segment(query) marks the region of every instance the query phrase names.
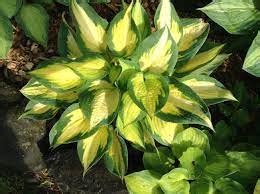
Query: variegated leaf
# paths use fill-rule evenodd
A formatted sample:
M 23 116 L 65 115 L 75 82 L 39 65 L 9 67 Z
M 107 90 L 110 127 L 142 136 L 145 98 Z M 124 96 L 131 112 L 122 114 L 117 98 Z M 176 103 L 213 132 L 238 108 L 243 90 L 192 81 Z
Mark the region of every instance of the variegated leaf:
M 173 5 L 170 1 L 171 0 L 161 0 L 161 1 L 157 9 L 155 14 L 154 21 L 155 25 L 158 30 L 163 28 L 167 25 L 175 42 L 178 43 L 180 40 L 182 36 L 183 30 L 181 22 L 175 9 Z
M 159 182 L 159 184 L 165 194 L 189 194 L 190 186 L 188 180 L 190 180 L 190 176 L 189 171 L 183 168 L 176 168 L 174 169 L 168 173 L 162 176 Z
M 245 34 L 257 29 L 259 29 L 260 20 L 259 1 L 257 0 L 235 0 L 237 1 L 229 0 L 217 0 L 212 2 L 206 6 L 202 8 L 200 8 L 201 11 L 205 13 L 208 17 L 221 26 L 227 31 L 232 34 Z
M 49 138 L 50 144 L 52 147 L 56 147 L 62 144 L 72 143 L 81 139 L 84 138 L 84 135 L 90 135 L 95 132 L 94 131 L 90 129 L 89 121 L 84 115 L 82 111 L 79 107 L 79 103 L 74 103 L 76 104 L 73 104 L 64 111 L 61 117 L 56 123 L 51 130 L 49 134 Z
M 140 2 L 140 0 L 136 0 L 136 2 L 133 7 L 132 16 L 133 19 L 135 23 L 141 38 L 141 40 L 145 39 L 151 32 L 150 22 L 148 14 L 147 14 L 145 9 L 142 6 Z
M 59 108 L 55 107 L 56 106 L 46 105 L 38 102 L 32 101 L 30 101 L 27 105 L 25 109 L 25 112 L 18 118 L 28 118 L 36 120 L 45 120 L 53 118 L 56 114 L 58 112 Z
M 118 114 L 118 115 L 121 119 L 123 127 L 125 127 L 130 124 L 143 118 L 144 118 L 145 114 L 134 102 L 129 95 L 128 92 L 125 92 L 122 97 L 122 99 Z
M 215 181 L 215 186 L 216 190 L 223 194 L 249 194 L 243 186 L 239 182 L 235 181 L 230 178 L 221 178 Z
M 178 63 L 176 64 L 180 65 L 186 63 L 190 58 L 194 57 L 199 50 L 205 42 L 209 32 L 209 27 L 208 23 L 206 23 L 201 19 L 194 18 L 196 19 L 194 19 L 186 18 L 181 20 L 183 27 L 183 35 L 178 45 L 179 54 L 178 59 Z
M 178 49 L 176 44 L 172 38 L 170 34 L 169 30 L 167 26 L 165 26 L 165 27 L 154 33 L 153 33 L 149 36 L 143 41 L 141 43 L 133 55 L 133 60 L 140 64 L 140 69 L 143 71 L 147 71 L 155 73 L 162 73 L 167 72 L 168 74 L 172 74 L 174 68 L 177 61 L 178 55 Z
M 146 117 L 146 120 L 149 126 L 150 133 L 151 133 L 154 139 L 163 145 L 167 146 L 171 145 L 175 136 L 180 132 L 184 130 L 182 124 L 173 123 L 171 122 L 167 122 L 155 116 L 151 118 L 150 117 Z
M 21 93 L 29 99 L 40 103 L 48 105 L 60 107 L 58 106 L 64 106 L 69 104 L 77 100 L 78 98 L 78 93 L 73 91 L 69 92 L 58 93 L 49 89 L 34 79 L 32 79 L 21 89 Z
M 211 124 L 210 114 L 207 106 L 199 96 L 190 88 L 189 87 L 173 78 L 171 78 L 170 82 L 169 91 L 170 89 L 168 100 L 164 107 L 155 115 L 165 121 L 178 123 L 189 124 L 198 124 L 206 126 L 212 129 L 213 129 L 212 122 Z
M 111 143 L 111 136 L 109 132 L 109 130 L 107 126 L 101 126 L 97 131 L 97 132 L 90 136 L 82 140 L 78 141 L 77 148 L 79 158 L 83 166 L 84 170 L 83 176 L 84 175 L 85 175 L 89 168 L 90 168 L 98 162 L 103 156 L 108 149 Z
M 204 133 L 200 130 L 199 129 L 190 127 L 191 128 L 186 129 L 178 134 L 177 135 L 174 139 L 172 144 L 172 148 L 173 152 L 177 158 L 180 158 L 185 151 L 189 148 L 192 147 L 196 147 L 207 153 L 209 152 L 210 148 L 209 140 L 206 134 Z
M 211 180 L 200 178 L 202 179 L 197 179 L 197 180 L 191 183 L 191 194 L 213 194 L 217 191 L 216 190 L 214 186 L 212 181 Z
M 89 4 L 84 0 L 71 0 L 70 3 L 70 9 L 73 16 L 77 24 L 77 37 L 79 37 L 82 43 L 82 47 L 88 51 L 93 52 L 101 53 L 105 51 L 106 47 L 107 47 L 105 39 L 106 33 L 106 29 L 108 25 L 108 23 L 105 19 L 101 18 Z
M 127 147 L 125 143 L 124 139 L 119 136 L 113 131 L 111 129 L 110 133 L 112 133 L 112 142 L 110 147 L 109 147 L 108 151 L 104 156 L 104 160 L 106 168 L 113 174 L 120 177 L 122 180 L 127 171 L 128 165 L 128 154 Z
M 210 49 L 211 50 L 204 51 L 199 53 L 188 61 L 188 62 L 182 65 L 178 66 L 176 66 L 176 73 L 181 74 L 188 74 L 195 70 L 204 66 L 214 59 L 220 52 L 224 46 L 225 45 L 221 45 Z
M 140 109 L 146 111 L 149 115 L 153 115 L 157 112 L 163 107 L 167 100 L 169 92 L 168 84 L 164 77 L 163 77 L 159 75 L 147 73 L 148 74 L 139 73 L 137 73 L 133 76 L 132 76 L 128 82 L 128 91 L 130 96 L 134 102 L 138 105 Z
M 79 100 L 80 106 L 86 118 L 88 118 L 90 123 L 90 129 L 92 129 L 98 127 L 102 125 L 107 125 L 111 123 L 114 119 L 116 115 L 116 112 L 118 108 L 120 98 L 120 94 L 118 89 L 108 82 L 101 80 L 97 80 L 99 81 L 95 81 L 90 84 L 87 90 L 80 94 L 80 96 Z
M 144 168 L 148 170 L 152 170 L 161 174 L 165 174 L 167 173 L 174 168 L 174 166 L 175 160 L 171 150 L 167 147 L 161 147 L 163 146 L 159 147 L 158 147 L 156 151 L 152 152 L 144 152 L 143 157 L 143 162 Z
M 140 123 L 139 122 L 135 122 L 126 126 L 125 128 L 123 125 L 122 120 L 119 115 L 117 118 L 117 123 L 116 123 L 118 131 L 123 138 L 130 142 L 136 147 L 141 148 L 139 149 L 144 150 L 146 149 L 145 146 L 143 131 Z
M 133 20 L 132 19 L 132 15 L 133 1 L 128 7 L 117 14 L 111 22 L 108 32 L 107 43 L 109 48 L 115 55 L 120 56 L 128 56 L 132 54 L 135 49 L 138 42 L 139 41 L 138 34 L 136 27 Z
M 59 32 L 58 35 L 58 51 L 60 55 L 60 56 L 64 57 L 75 58 L 81 57 L 83 55 L 81 50 L 79 46 L 75 37 L 76 37 L 76 35 L 74 31 L 68 24 L 65 19 L 64 14 L 63 16 L 63 20 L 60 26 Z
M 180 80 L 184 83 L 184 84 L 188 86 L 199 96 L 209 105 L 210 105 L 230 100 L 236 101 L 236 99 L 229 90 L 228 90 L 219 82 L 217 80 L 206 75 L 195 75 L 197 76 L 184 77 L 186 78 Z
M 70 61 L 62 59 L 55 59 L 53 60 L 48 60 L 42 63 L 40 68 L 37 69 L 30 72 L 30 75 L 35 78 L 42 84 L 47 87 L 55 91 L 60 92 L 66 92 L 69 90 L 74 90 L 78 88 L 82 85 L 82 81 L 80 76 L 75 73 L 72 69 L 67 66 L 66 66 Z
M 187 74 L 176 74 L 174 75 L 182 77 L 184 76 L 195 75 L 204 74 L 209 75 L 216 69 L 221 65 L 222 65 L 227 58 L 231 55 L 229 54 L 220 54 L 218 55 L 211 61 L 196 69 Z
M 130 174 L 125 177 L 126 186 L 129 192 L 129 193 L 134 194 L 163 194 L 163 193 L 158 183 L 160 178 L 160 174 L 152 171 L 146 170 L 138 172 L 137 172 Z
M 260 31 L 258 31 L 258 33 L 249 49 L 244 62 L 243 69 L 249 73 L 257 77 L 260 77 Z M 259 12 L 260 14 L 260 11 Z
M 108 64 L 106 60 L 100 55 L 95 55 L 91 54 L 93 55 L 87 55 L 77 59 L 65 65 L 67 66 L 73 70 L 78 75 L 83 79 L 89 81 L 98 80 L 96 79 L 101 79 L 106 76 L 109 72 L 108 68 Z

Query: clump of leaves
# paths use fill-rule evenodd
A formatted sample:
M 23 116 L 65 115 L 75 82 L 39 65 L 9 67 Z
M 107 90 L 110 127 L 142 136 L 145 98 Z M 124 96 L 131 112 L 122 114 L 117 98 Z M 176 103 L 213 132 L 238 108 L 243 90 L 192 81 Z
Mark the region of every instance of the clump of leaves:
M 259 130 L 257 130 L 260 123 L 259 119 L 260 113 L 260 97 L 257 93 L 250 91 L 244 82 L 237 81 L 234 85 L 232 89 L 234 95 L 238 100 L 238 102 L 231 102 L 219 104 L 218 108 L 223 120 L 219 121 L 215 127 L 216 131 L 213 137 L 215 146 L 214 147 L 219 151 L 228 149 L 245 150 L 250 150 L 256 153 L 260 149 L 255 146 L 260 146 L 259 141 L 259 137 L 260 135 Z
M 0 0 L 0 38 L 2 45 L 0 51 L 0 58 L 5 58 L 8 52 L 12 45 L 13 34 L 12 29 L 12 22 L 9 20 L 15 16 L 15 19 L 18 24 L 23 30 L 27 36 L 43 46 L 47 48 L 48 37 L 49 17 L 46 11 L 42 5 L 38 3 L 28 3 L 22 0 Z
M 260 77 L 260 33 L 260 5 L 259 1 L 253 0 L 239 0 L 235 1 L 231 0 L 221 0 L 219 1 L 214 1 L 208 5 L 200 9 L 202 11 L 206 14 L 215 22 L 224 28 L 228 32 L 232 34 L 239 35 L 244 35 L 255 34 L 256 36 L 252 44 L 249 49 L 246 57 L 244 62 L 243 69 L 249 73 L 255 76 Z
M 33 77 L 21 91 L 30 101 L 23 116 L 35 119 L 50 119 L 59 111 L 65 110 L 50 132 L 49 138 L 51 146 L 55 148 L 60 145 L 77 142 L 78 155 L 84 167 L 84 173 L 103 157 L 107 169 L 112 173 L 123 178 L 127 171 L 128 157 L 125 140 L 129 141 L 135 148 L 143 151 L 156 150 L 155 140 L 163 145 L 172 146 L 174 137 L 185 129 L 183 124 L 198 124 L 213 129 L 209 110 L 207 106 L 228 100 L 235 100 L 232 94 L 219 82 L 210 76 L 213 70 L 219 66 L 228 56 L 227 54 L 219 54 L 223 45 L 215 46 L 209 43 L 202 47 L 206 40 L 209 30 L 209 25 L 200 19 L 179 18 L 173 6 L 169 0 L 162 0 L 156 12 L 154 20 L 156 31 L 152 33 L 149 19 L 139 0 L 132 2 L 116 15 L 109 25 L 105 19 L 101 18 L 85 0 L 71 0 L 69 6 L 73 21 L 71 25 L 63 18 L 59 34 L 59 52 L 61 57 L 45 61 L 35 70 L 29 74 Z
M 205 133 L 198 129 L 194 128 L 188 128 L 176 135 L 170 149 L 166 147 L 159 147 L 157 151 L 153 152 L 145 152 L 143 156 L 143 162 L 146 170 L 130 174 L 125 177 L 126 184 L 129 192 L 132 193 L 145 193 L 149 194 L 154 193 L 199 194 L 218 193 L 225 194 L 244 194 L 248 193 L 244 187 L 256 182 L 260 171 L 259 162 L 260 164 L 260 158 L 250 152 L 242 151 L 227 151 L 223 153 L 216 152 L 212 146 L 211 148 L 212 141 Z M 252 193 L 253 188 L 251 188 L 251 193 Z

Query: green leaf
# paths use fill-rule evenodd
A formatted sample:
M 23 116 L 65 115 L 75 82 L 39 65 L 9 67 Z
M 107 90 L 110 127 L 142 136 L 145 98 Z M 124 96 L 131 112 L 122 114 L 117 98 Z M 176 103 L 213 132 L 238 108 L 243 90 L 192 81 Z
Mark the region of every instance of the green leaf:
M 258 179 L 256 185 L 255 186 L 254 193 L 252 194 L 259 194 L 260 192 L 260 179 Z
M 79 88 L 83 83 L 83 82 L 80 76 L 75 73 L 69 66 L 65 66 L 71 62 L 66 59 L 54 59 L 52 60 L 48 60 L 41 63 L 39 68 L 30 72 L 30 75 L 42 84 L 47 87 L 55 91 L 60 92 L 66 92 L 69 90 L 74 90 Z
M 206 65 L 210 62 L 215 59 L 215 58 L 220 52 L 224 46 L 225 45 L 221 45 L 199 53 L 188 61 L 187 63 L 181 64 L 178 66 L 176 66 L 176 73 L 181 75 L 182 76 L 189 74 L 194 71 Z
M 243 69 L 249 73 L 255 76 L 260 77 L 260 43 L 260 30 L 257 35 L 249 49 L 243 66 Z
M 238 101 L 236 99 L 229 90 L 228 90 L 219 82 L 217 80 L 206 75 L 190 75 L 192 76 L 188 76 L 181 80 L 184 84 L 188 86 L 199 96 L 208 104 L 206 105 L 211 105 L 219 103 L 230 100 L 234 101 Z
M 230 166 L 230 162 L 226 156 L 216 152 L 211 152 L 211 153 L 207 155 L 207 165 L 204 170 L 205 177 L 206 176 L 211 178 L 209 179 L 216 180 L 219 178 L 226 176 L 231 173 L 234 173 L 234 171 L 231 172 L 229 168 Z
M 173 5 L 170 1 L 171 0 L 162 0 L 159 5 L 157 9 L 155 14 L 154 21 L 155 25 L 158 30 L 163 28 L 166 26 L 168 27 L 175 42 L 178 43 L 182 36 L 183 31 L 181 22 L 175 9 Z
M 89 4 L 84 0 L 71 0 L 70 3 L 70 9 L 73 17 L 76 23 L 76 28 L 77 36 L 80 40 L 82 49 L 86 50 L 88 52 L 94 52 L 101 53 L 105 51 L 107 46 L 105 41 L 106 29 L 108 25 L 108 23 L 105 19 L 101 18 Z
M 6 58 L 10 48 L 11 48 L 13 40 L 12 24 L 11 23 L 8 18 L 1 16 L 0 17 L 0 40 L 1 44 L 0 51 L 0 59 L 2 59 Z M 0 4 L 0 10 L 2 6 Z
M 208 5 L 200 9 L 202 11 L 215 22 L 221 26 L 227 31 L 232 34 L 242 34 L 246 32 L 248 33 L 251 29 L 252 30 L 259 25 L 260 21 L 260 12 L 258 8 L 256 6 L 256 1 L 252 0 L 235 0 L 237 1 L 229 0 L 216 0 L 218 1 L 214 1 Z
M 60 109 L 54 106 L 46 105 L 38 102 L 30 101 L 27 105 L 25 109 L 25 112 L 18 118 L 28 118 L 36 120 L 47 120 L 53 118 L 56 114 L 58 111 Z
M 233 131 L 231 127 L 224 121 L 222 120 L 218 122 L 215 127 L 216 131 L 216 132 L 213 137 L 212 145 L 214 145 L 214 148 L 217 150 L 223 151 L 227 149 L 226 148 L 230 147 L 232 143 Z
M 35 101 L 44 104 L 58 107 L 63 106 L 69 105 L 70 104 L 78 99 L 78 93 L 73 91 L 69 92 L 58 93 L 49 89 L 34 79 L 31 79 L 21 90 L 21 92 L 24 96 L 33 101 Z
M 191 194 L 215 194 L 215 189 L 212 181 L 205 179 L 198 179 L 191 183 Z
M 80 94 L 79 100 L 80 106 L 86 118 L 88 118 L 90 122 L 90 129 L 98 127 L 102 125 L 107 125 L 111 123 L 114 119 L 115 118 L 119 103 L 120 98 L 120 94 L 118 89 L 108 82 L 101 80 L 97 80 L 99 81 L 95 81 L 90 84 L 87 90 Z
M 248 152 L 241 152 L 229 151 L 231 152 L 227 152 L 226 154 L 231 163 L 230 170 L 232 171 L 237 171 L 229 177 L 237 181 L 245 186 L 249 185 L 259 177 L 260 171 L 260 157 L 257 157 L 252 154 Z
M 172 146 L 173 152 L 179 159 L 186 150 L 191 147 L 196 147 L 207 153 L 210 149 L 210 146 L 209 141 L 207 135 L 202 132 L 201 130 L 194 128 L 189 128 L 181 132 L 174 138 Z
M 175 162 L 172 155 L 171 156 L 171 151 L 169 148 L 165 147 L 159 147 L 157 152 L 145 152 L 143 156 L 143 162 L 145 169 L 155 171 L 161 174 L 164 174 L 169 172 L 173 167 L 173 163 Z
M 186 63 L 189 59 L 195 56 L 206 40 L 207 37 L 209 32 L 209 24 L 204 22 L 202 19 L 196 19 L 198 18 L 193 19 L 189 18 L 185 18 L 181 20 L 183 27 L 183 35 L 178 45 L 179 54 L 178 59 L 178 65 Z
M 152 171 L 144 170 L 145 171 L 136 172 L 129 175 L 125 176 L 125 180 L 128 192 L 130 193 L 137 194 L 141 193 L 144 194 L 163 194 L 158 184 L 159 178 L 160 180 L 160 175 Z
M 149 115 L 153 115 L 157 112 L 163 107 L 167 100 L 169 91 L 167 82 L 165 78 L 159 75 L 147 73 L 147 74 L 140 73 L 136 73 L 136 74 L 132 76 L 128 82 L 128 88 L 129 94 L 133 101 L 138 105 L 140 109 L 146 111 Z
M 99 161 L 107 151 L 109 148 L 111 143 L 111 139 L 108 127 L 106 126 L 101 126 L 97 131 L 97 132 L 90 136 L 82 140 L 78 141 L 77 146 L 78 155 L 81 162 L 83 166 L 84 170 L 83 176 L 85 175 L 88 170 L 89 169 Z
M 189 147 L 182 155 L 179 159 L 180 163 L 180 167 L 187 169 L 190 173 L 192 177 L 199 177 L 201 174 L 203 170 L 206 165 L 206 157 L 204 153 L 200 148 L 194 147 Z
M 187 124 L 198 124 L 206 126 L 212 129 L 213 129 L 213 127 L 210 118 L 210 114 L 208 108 L 202 99 L 190 88 L 189 87 L 173 78 L 171 78 L 169 88 L 170 88 L 169 95 L 167 102 L 160 112 L 157 113 L 156 116 L 167 122 L 171 122 Z
M 222 178 L 218 179 L 215 183 L 215 186 L 218 191 L 222 194 L 248 194 L 248 193 L 243 187 L 241 184 L 229 178 Z
M 56 0 L 56 2 L 60 3 L 66 6 L 69 6 L 69 0 Z
M 132 17 L 133 1 L 128 7 L 120 12 L 115 16 L 111 22 L 108 30 L 107 39 L 107 43 L 109 48 L 115 56 L 128 56 L 132 54 L 135 49 L 138 42 L 139 41 L 138 32 L 133 20 L 132 21 Z
M 184 125 L 170 122 L 167 122 L 155 116 L 151 118 L 150 117 L 146 117 L 146 121 L 147 121 L 149 127 L 148 128 L 150 132 L 154 139 L 163 145 L 168 146 L 169 146 L 172 144 L 173 140 L 177 134 L 184 130 L 183 126 Z
M 180 168 L 176 168 L 164 175 L 162 177 L 159 182 L 160 186 L 165 194 L 189 194 L 190 186 L 188 180 L 190 180 L 190 176 L 188 171 L 186 169 Z
M 94 133 L 95 131 L 91 130 L 90 128 L 89 121 L 88 119 L 84 117 L 84 115 L 82 111 L 79 107 L 79 103 L 74 103 L 65 110 L 61 116 L 61 117 L 52 128 L 49 134 L 49 138 L 50 144 L 52 147 L 56 147 L 62 144 L 65 144 L 75 142 L 81 139 Z
M 111 145 L 106 153 L 105 152 L 104 158 L 104 162 L 107 169 L 113 174 L 120 177 L 122 179 L 123 179 L 125 174 L 126 174 L 128 166 L 128 154 L 127 147 L 124 140 L 119 136 L 112 130 L 109 132 L 112 133 L 112 141 Z
M 144 140 L 144 135 L 142 127 L 140 123 L 139 122 L 135 122 L 126 126 L 126 127 L 123 126 L 122 121 L 119 115 L 117 118 L 117 127 L 118 131 L 123 138 L 130 142 L 136 147 L 137 147 L 142 150 L 146 150 L 146 146 Z
M 76 39 L 76 35 L 74 31 L 68 24 L 65 19 L 64 14 L 63 16 L 63 20 L 60 26 L 59 32 L 58 35 L 58 51 L 60 55 L 60 56 L 64 57 L 75 58 L 81 57 L 83 55 L 78 44 Z
M 13 17 L 17 13 L 20 8 L 22 4 L 22 0 L 1 0 L 0 3 L 0 11 L 1 15 L 5 16 L 9 18 Z M 2 34 L 1 32 L 0 34 Z
M 113 65 L 110 69 L 108 77 L 110 82 L 113 83 L 118 80 L 118 79 L 120 76 L 122 71 L 122 67 L 119 65 Z
M 122 127 L 124 128 L 130 124 L 134 123 L 135 122 L 144 118 L 145 114 L 134 102 L 129 95 L 129 93 L 127 92 L 125 92 L 122 97 L 121 103 L 118 114 L 118 117 L 120 117 L 122 124 L 121 129 Z
M 145 9 L 142 6 L 140 2 L 140 0 L 136 0 L 136 2 L 133 7 L 132 13 L 132 17 L 134 21 L 139 33 L 141 37 L 141 40 L 144 40 L 151 32 L 150 22 L 148 14 L 147 14 Z
M 147 71 L 152 72 L 157 74 L 167 72 L 168 74 L 172 74 L 174 68 L 177 61 L 178 55 L 178 51 L 176 43 L 175 43 L 170 34 L 168 27 L 165 27 L 160 30 L 156 32 L 153 33 L 149 36 L 143 41 L 140 44 L 136 50 L 132 57 L 132 59 L 138 63 L 142 71 Z
M 45 47 L 47 47 L 48 39 L 49 18 L 48 14 L 42 6 L 38 4 L 23 4 L 16 18 L 17 23 L 21 26 L 27 36 L 40 44 Z

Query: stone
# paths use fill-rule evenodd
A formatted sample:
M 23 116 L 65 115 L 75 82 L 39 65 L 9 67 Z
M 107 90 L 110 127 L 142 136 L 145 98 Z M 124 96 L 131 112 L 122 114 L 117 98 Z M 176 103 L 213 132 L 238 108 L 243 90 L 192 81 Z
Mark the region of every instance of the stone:
M 34 67 L 34 63 L 30 62 L 28 62 L 25 64 L 25 68 L 28 70 L 30 70 Z
M 41 170 L 46 167 L 42 157 L 42 154 L 37 144 L 38 141 L 44 136 L 45 132 L 45 121 L 34 121 L 27 119 L 17 120 L 22 113 L 24 108 L 19 105 L 16 106 L 8 106 L 8 108 L 0 110 L 0 128 L 1 132 L 0 141 L 0 164 L 5 166 L 9 168 L 24 172 L 29 171 L 37 171 Z
M 19 102 L 17 101 L 21 100 L 22 96 L 20 92 L 14 87 L 8 84 L 3 81 L 0 81 L 0 107 L 2 107 L 1 103 L 2 104 L 6 103 L 10 103 Z

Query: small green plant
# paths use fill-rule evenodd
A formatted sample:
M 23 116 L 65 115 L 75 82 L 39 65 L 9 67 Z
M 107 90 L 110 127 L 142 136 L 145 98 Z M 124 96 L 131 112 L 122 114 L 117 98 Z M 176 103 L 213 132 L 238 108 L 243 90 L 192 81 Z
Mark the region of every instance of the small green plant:
M 18 24 L 23 30 L 27 36 L 43 46 L 47 48 L 48 37 L 49 17 L 47 13 L 41 4 L 37 3 L 28 3 L 22 0 L 0 0 L 0 38 L 2 45 L 0 49 L 0 58 L 5 58 L 8 52 L 12 45 L 13 35 L 12 24 L 10 20 L 12 18 L 15 16 L 15 19 Z M 46 2 L 48 1 L 43 1 Z M 44 2 L 39 2 L 42 3 Z
M 103 157 L 107 169 L 112 173 L 123 178 L 127 171 L 128 155 L 125 140 L 129 141 L 135 148 L 143 151 L 156 150 L 155 140 L 165 146 L 172 146 L 174 137 L 185 129 L 183 124 L 196 124 L 205 126 L 213 130 L 210 113 L 207 106 L 228 100 L 236 100 L 230 91 L 226 90 L 222 84 L 210 76 L 213 70 L 217 67 L 227 58 L 228 54 L 219 54 L 224 45 L 214 46 L 207 44 L 203 45 L 206 40 L 209 30 L 209 25 L 200 19 L 180 19 L 169 0 L 162 0 L 156 12 L 154 20 L 156 31 L 152 33 L 149 19 L 139 0 L 132 2 L 116 15 L 109 25 L 105 19 L 101 18 L 85 0 L 71 0 L 69 6 L 73 20 L 73 25 L 69 25 L 64 16 L 60 29 L 58 44 L 61 57 L 45 61 L 39 65 L 38 69 L 30 72 L 32 78 L 27 85 L 22 88 L 21 92 L 30 100 L 22 117 L 27 117 L 35 119 L 50 119 L 59 111 L 65 110 L 50 132 L 49 137 L 50 143 L 53 148 L 63 144 L 77 142 L 78 154 L 84 168 L 84 173 Z
M 149 194 L 153 193 L 180 194 L 206 194 L 210 193 L 219 194 L 244 194 L 248 193 L 244 187 L 244 186 L 248 189 L 248 185 L 256 183 L 260 170 L 259 164 L 260 162 L 260 158 L 252 153 L 244 151 L 234 151 L 218 152 L 211 146 L 212 140 L 205 133 L 198 129 L 194 128 L 189 128 L 176 135 L 170 149 L 166 147 L 159 147 L 157 151 L 153 152 L 145 152 L 143 156 L 143 163 L 146 170 L 130 174 L 125 177 L 126 183 L 129 193 L 145 193 Z
M 255 0 L 236 0 L 238 1 L 230 0 L 217 0 L 219 1 L 214 1 L 208 5 L 200 9 L 202 11 L 206 14 L 215 22 L 224 28 L 228 32 L 232 34 L 238 35 L 249 34 L 257 34 L 251 46 L 248 51 L 247 55 L 244 62 L 243 69 L 249 73 L 258 77 L 260 77 L 260 30 L 260 5 L 259 1 Z

